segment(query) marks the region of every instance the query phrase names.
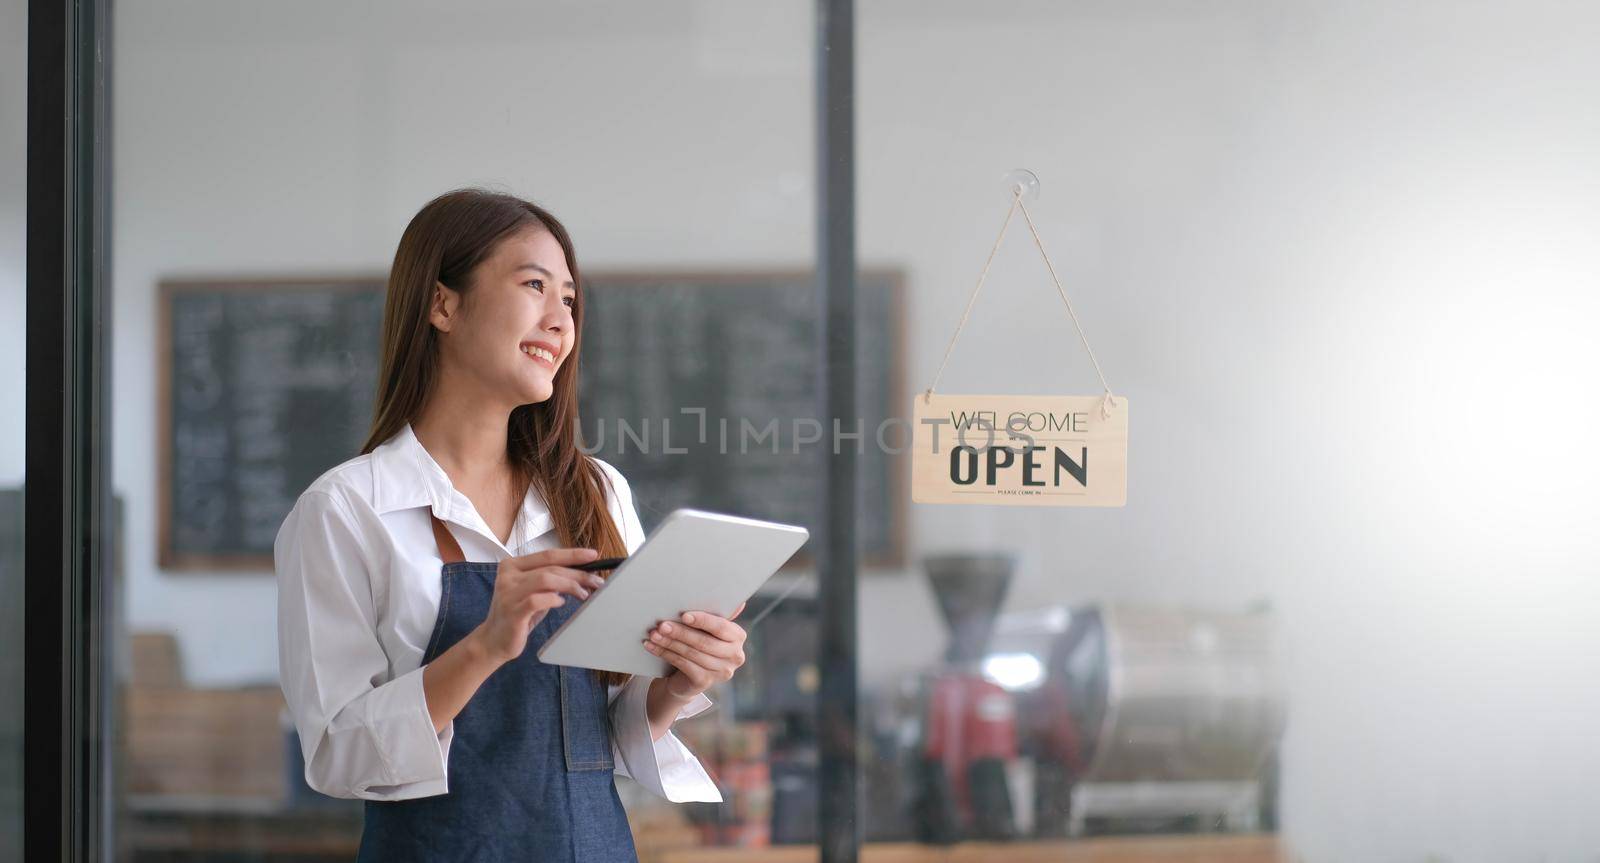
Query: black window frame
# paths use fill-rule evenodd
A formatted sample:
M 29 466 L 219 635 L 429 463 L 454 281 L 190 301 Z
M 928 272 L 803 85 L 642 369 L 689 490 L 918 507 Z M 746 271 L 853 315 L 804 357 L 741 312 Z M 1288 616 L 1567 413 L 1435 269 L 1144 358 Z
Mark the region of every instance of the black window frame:
M 107 358 L 110 183 L 109 0 L 66 3 L 29 0 L 28 11 L 27 99 L 25 477 L 23 848 L 26 860 L 107 860 L 112 754 L 109 624 L 115 621 L 108 566 L 115 543 L 110 531 Z

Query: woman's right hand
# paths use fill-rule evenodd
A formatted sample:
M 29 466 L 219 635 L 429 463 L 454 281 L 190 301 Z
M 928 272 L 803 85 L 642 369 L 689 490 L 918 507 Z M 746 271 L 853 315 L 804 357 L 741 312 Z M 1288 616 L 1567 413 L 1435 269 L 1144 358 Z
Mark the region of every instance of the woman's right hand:
M 592 561 L 598 557 L 597 550 L 584 548 L 560 548 L 500 560 L 498 565 L 490 608 L 487 617 L 472 633 L 486 656 L 498 664 L 503 664 L 519 657 L 524 651 L 529 634 L 550 610 L 567 602 L 564 593 L 582 600 L 605 582 L 599 575 L 569 568 L 573 565 Z

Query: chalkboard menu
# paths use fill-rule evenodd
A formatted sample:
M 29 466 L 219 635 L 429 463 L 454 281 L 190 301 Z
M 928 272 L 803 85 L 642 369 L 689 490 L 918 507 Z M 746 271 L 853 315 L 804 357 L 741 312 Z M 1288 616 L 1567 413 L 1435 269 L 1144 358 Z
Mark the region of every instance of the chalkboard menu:
M 799 271 L 652 275 L 585 273 L 587 312 L 580 376 L 581 428 L 588 449 L 627 475 L 646 529 L 673 508 L 687 506 L 817 526 L 822 459 L 834 442 L 832 426 L 817 421 L 818 379 L 815 282 L 811 273 Z M 384 290 L 382 277 L 355 279 L 218 282 L 174 281 L 161 284 L 160 473 L 160 564 L 172 569 L 270 569 L 275 534 L 299 494 L 324 471 L 356 455 L 370 428 L 377 375 Z M 856 365 L 861 438 L 840 438 L 860 451 L 860 541 L 868 563 L 897 565 L 903 554 L 903 464 L 883 447 L 906 447 L 904 426 L 877 433 L 887 418 L 903 413 L 901 279 L 896 273 L 868 272 L 861 276 Z
M 322 472 L 354 456 L 364 442 L 373 416 L 385 281 L 379 277 L 355 280 L 219 282 L 168 282 L 161 285 L 161 506 L 159 560 L 163 567 L 271 569 L 273 538 L 297 498 Z
M 819 422 L 818 302 L 812 273 L 590 275 L 580 381 L 581 427 L 586 447 L 620 469 L 629 481 L 646 531 L 673 508 L 687 506 L 818 527 L 823 458 L 836 445 L 832 420 Z M 837 446 L 856 448 L 860 481 L 858 533 L 864 558 L 874 565 L 900 565 L 903 554 L 902 459 L 886 450 L 908 448 L 907 426 L 884 426 L 889 417 L 903 416 L 910 397 L 902 390 L 902 280 L 897 273 L 868 271 L 859 277 L 855 368 L 860 428 L 841 427 Z

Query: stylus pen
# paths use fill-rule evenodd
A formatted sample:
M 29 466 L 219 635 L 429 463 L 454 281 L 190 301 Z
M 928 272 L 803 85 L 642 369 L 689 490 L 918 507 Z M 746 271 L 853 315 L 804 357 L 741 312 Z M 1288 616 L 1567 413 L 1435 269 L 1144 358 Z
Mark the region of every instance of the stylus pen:
M 573 565 L 567 568 L 588 572 L 614 569 L 621 565 L 627 558 L 625 557 L 613 557 L 611 558 L 602 558 L 586 563 Z

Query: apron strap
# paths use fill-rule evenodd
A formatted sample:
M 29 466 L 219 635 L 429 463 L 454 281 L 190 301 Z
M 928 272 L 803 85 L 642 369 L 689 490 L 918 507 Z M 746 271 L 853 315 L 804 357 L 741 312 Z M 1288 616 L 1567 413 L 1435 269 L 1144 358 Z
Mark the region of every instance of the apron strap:
M 464 561 L 464 556 L 458 543 L 446 526 L 430 509 L 430 519 L 441 559 L 446 564 Z

